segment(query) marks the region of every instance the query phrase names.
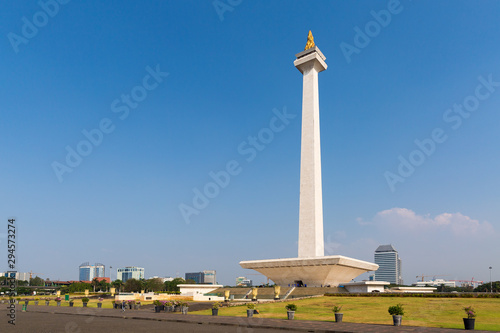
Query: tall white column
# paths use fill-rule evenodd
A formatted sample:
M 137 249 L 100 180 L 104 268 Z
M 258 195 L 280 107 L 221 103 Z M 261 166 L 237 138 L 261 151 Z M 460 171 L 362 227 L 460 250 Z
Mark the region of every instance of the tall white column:
M 300 194 L 298 258 L 324 256 L 323 223 L 322 192 L 321 162 L 318 81 L 318 73 L 327 69 L 324 56 L 318 47 L 314 46 L 296 55 L 297 59 L 293 62 L 295 66 L 303 75 L 302 129 L 301 144 Z

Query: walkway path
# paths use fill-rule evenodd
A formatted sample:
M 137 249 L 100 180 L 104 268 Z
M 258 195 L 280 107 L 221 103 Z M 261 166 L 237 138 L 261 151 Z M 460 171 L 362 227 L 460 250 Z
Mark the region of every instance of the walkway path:
M 22 313 L 19 305 L 16 317 L 16 327 L 14 328 L 7 323 L 7 312 L 5 308 L 0 308 L 0 332 L 32 332 L 37 333 L 60 332 L 70 333 L 90 332 L 94 333 L 107 332 L 154 332 L 158 331 L 175 332 L 212 332 L 216 333 L 231 332 L 248 332 L 257 333 L 290 331 L 291 332 L 343 332 L 364 333 L 377 332 L 381 333 L 396 332 L 452 333 L 460 330 L 450 329 L 415 327 L 365 324 L 273 319 L 236 317 L 193 315 L 182 315 L 178 313 L 155 313 L 150 310 L 130 310 L 123 312 L 121 310 L 73 307 L 35 306 L 28 306 L 28 312 Z

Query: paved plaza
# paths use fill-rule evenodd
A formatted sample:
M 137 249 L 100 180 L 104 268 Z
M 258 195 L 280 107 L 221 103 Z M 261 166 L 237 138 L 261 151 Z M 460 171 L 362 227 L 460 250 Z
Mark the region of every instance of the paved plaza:
M 357 333 L 366 332 L 413 332 L 436 333 L 448 333 L 460 331 L 453 329 L 446 329 L 417 327 L 361 324 L 324 322 L 274 319 L 253 318 L 193 315 L 182 315 L 178 313 L 154 313 L 151 309 L 122 311 L 112 309 L 78 308 L 46 306 L 28 306 L 28 312 L 20 312 L 22 307 L 18 306 L 15 327 L 7 323 L 7 311 L 4 307 L 0 311 L 0 332 L 59 333 L 82 333 L 89 332 L 93 333 L 128 332 L 199 332 L 236 333 L 295 332 L 353 332 Z

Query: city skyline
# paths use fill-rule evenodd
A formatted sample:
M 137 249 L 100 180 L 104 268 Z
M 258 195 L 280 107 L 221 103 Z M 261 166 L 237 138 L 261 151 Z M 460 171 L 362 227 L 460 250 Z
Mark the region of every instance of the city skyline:
M 320 76 L 321 142 L 325 255 L 339 254 L 372 262 L 374 249 L 381 244 L 393 244 L 404 260 L 403 281 L 413 283 L 418 275 L 446 275 L 448 279 L 500 280 L 498 233 L 500 228 L 498 193 L 500 158 L 495 144 L 500 141 L 500 72 L 498 68 L 500 3 L 495 1 L 471 2 L 392 1 L 286 2 L 242 1 L 223 10 L 209 1 L 158 2 L 68 2 L 48 9 L 37 2 L 3 3 L 1 60 L 2 90 L 0 165 L 2 192 L 0 196 L 0 247 L 5 247 L 7 218 L 17 218 L 17 270 L 39 272 L 39 277 L 73 281 L 76 265 L 90 260 L 114 268 L 139 265 L 152 276 L 179 276 L 208 267 L 217 271 L 220 284 L 233 284 L 236 277 L 249 274 L 237 264 L 243 259 L 289 258 L 298 253 L 301 79 L 293 65 L 294 55 L 304 47 L 310 29 L 330 68 Z M 266 281 L 264 277 L 251 275 L 255 285 Z M 0 271 L 7 271 L 7 259 L 0 261 Z

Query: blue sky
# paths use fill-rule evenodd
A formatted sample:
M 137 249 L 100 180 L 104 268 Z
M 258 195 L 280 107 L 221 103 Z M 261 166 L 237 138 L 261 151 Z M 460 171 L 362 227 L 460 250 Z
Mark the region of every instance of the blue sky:
M 493 279 L 500 279 L 499 139 L 500 135 L 499 2 L 495 1 L 256 1 L 44 1 L 1 3 L 0 58 L 0 210 L 4 225 L 0 240 L 5 245 L 8 217 L 17 217 L 18 269 L 53 279 L 78 279 L 78 265 L 87 261 L 118 267 L 134 265 L 144 267 L 146 276 L 184 276 L 185 272 L 215 269 L 219 283 L 232 284 L 237 276 L 246 276 L 260 283 L 265 279 L 240 268 L 239 260 L 282 258 L 297 256 L 302 77 L 293 64 L 295 54 L 303 50 L 309 29 L 326 58 L 328 69 L 319 75 L 322 154 L 325 251 L 328 255 L 339 254 L 370 261 L 378 245 L 392 243 L 402 256 L 405 283 L 413 283 L 418 275 L 439 275 L 456 280 L 489 280 L 489 266 L 493 266 Z M 213 181 L 210 174 L 229 168 L 233 173 L 196 209 L 193 205 L 194 193 Z M 251 137 L 263 136 L 276 114 L 285 117 L 282 129 L 251 150 Z M 8 268 L 6 255 L 1 255 L 0 271 Z M 189 206 L 195 214 L 182 214 L 180 208 Z M 68 157 L 70 150 L 85 156 Z

